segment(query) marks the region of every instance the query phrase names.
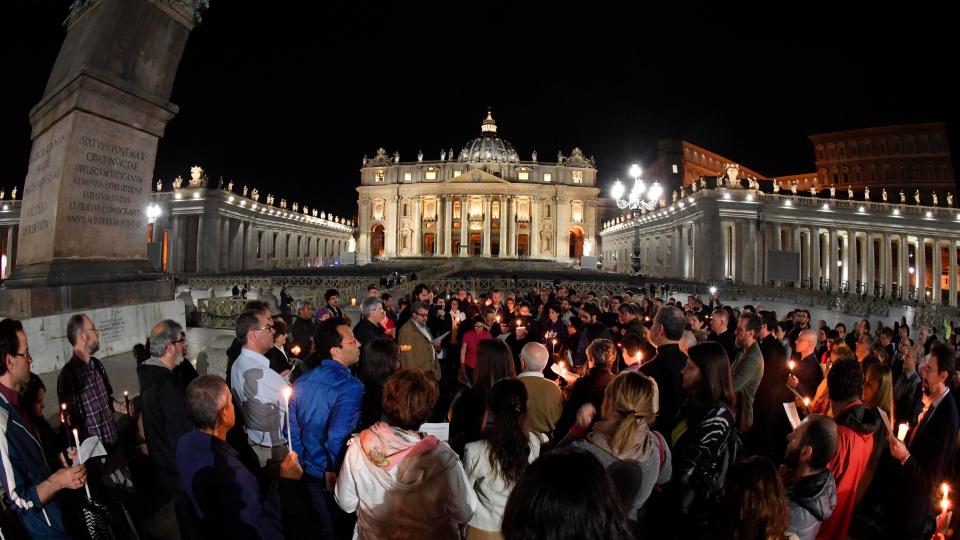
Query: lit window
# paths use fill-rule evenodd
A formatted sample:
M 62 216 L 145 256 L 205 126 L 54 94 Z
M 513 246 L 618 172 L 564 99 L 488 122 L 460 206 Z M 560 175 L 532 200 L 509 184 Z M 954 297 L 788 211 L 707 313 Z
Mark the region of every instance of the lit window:
M 582 171 L 573 171 L 572 173 L 572 177 L 573 183 L 578 184 L 582 184 L 583 179 L 582 176 Z
M 460 176 L 462 171 L 458 170 L 454 170 L 453 174 L 453 178 L 456 178 Z
M 436 180 L 437 176 L 437 172 L 434 170 L 427 170 L 425 174 L 425 179 L 428 180 Z
M 545 173 L 543 176 L 543 181 L 546 182 L 551 182 L 552 180 L 552 175 L 549 173 Z
M 412 181 L 412 173 L 408 172 L 404 173 L 404 181 L 408 181 L 406 182 Z
M 383 183 L 385 176 L 385 172 L 382 170 L 377 170 L 375 173 L 375 181 L 379 183 Z
M 518 173 L 518 179 L 521 180 L 529 180 L 529 172 L 524 170 Z

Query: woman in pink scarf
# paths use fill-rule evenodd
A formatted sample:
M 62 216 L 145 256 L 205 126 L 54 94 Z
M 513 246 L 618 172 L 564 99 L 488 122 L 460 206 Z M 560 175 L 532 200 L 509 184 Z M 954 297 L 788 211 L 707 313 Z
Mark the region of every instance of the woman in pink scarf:
M 438 395 L 437 385 L 418 370 L 403 369 L 391 376 L 383 389 L 383 410 L 387 421 L 375 424 L 351 439 L 335 490 L 336 502 L 345 511 L 358 513 L 354 539 L 460 539 L 459 525 L 468 522 L 479 503 L 456 454 L 444 441 L 416 432 L 434 408 Z

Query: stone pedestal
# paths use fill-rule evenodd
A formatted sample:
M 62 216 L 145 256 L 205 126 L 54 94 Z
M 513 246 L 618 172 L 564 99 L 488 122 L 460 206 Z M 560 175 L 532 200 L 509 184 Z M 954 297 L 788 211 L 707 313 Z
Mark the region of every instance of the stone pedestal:
M 178 109 L 169 100 L 177 68 L 195 19 L 193 4 L 145 0 L 92 0 L 75 4 L 67 20 L 67 34 L 47 84 L 42 100 L 30 113 L 33 143 L 24 190 L 16 267 L 0 297 L 0 305 L 7 315 L 25 317 L 103 306 L 154 302 L 173 299 L 173 288 L 147 259 L 145 212 L 151 187 L 158 139 Z
M 581 258 L 580 265 L 581 269 L 596 270 L 598 266 L 598 262 L 597 257 L 591 256 L 583 256 Z
M 340 255 L 340 265 L 356 265 L 357 263 L 356 256 L 356 252 L 345 252 Z

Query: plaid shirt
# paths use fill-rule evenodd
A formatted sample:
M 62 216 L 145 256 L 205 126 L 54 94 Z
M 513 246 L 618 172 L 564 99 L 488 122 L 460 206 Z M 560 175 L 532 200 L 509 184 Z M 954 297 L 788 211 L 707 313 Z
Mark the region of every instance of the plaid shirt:
M 85 363 L 79 360 L 72 366 L 75 370 L 80 391 L 75 395 L 63 391 L 60 397 L 72 411 L 71 418 L 76 419 L 81 419 L 82 425 L 77 427 L 87 436 L 98 436 L 105 445 L 114 445 L 118 440 L 118 429 L 114 417 L 111 397 L 108 393 L 106 384 L 92 361 Z

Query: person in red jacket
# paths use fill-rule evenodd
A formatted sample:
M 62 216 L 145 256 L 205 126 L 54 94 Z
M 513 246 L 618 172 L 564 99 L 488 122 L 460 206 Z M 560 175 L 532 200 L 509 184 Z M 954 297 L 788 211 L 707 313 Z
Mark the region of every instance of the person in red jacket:
M 864 405 L 861 399 L 863 375 L 858 363 L 854 358 L 835 362 L 827 375 L 827 382 L 832 414 L 838 425 L 837 453 L 828 464 L 828 468 L 834 475 L 837 491 L 837 503 L 834 512 L 823 522 L 816 539 L 846 539 L 855 504 L 857 489 L 867 467 L 873 447 L 873 434 L 879 429 L 881 422 L 878 414 Z

